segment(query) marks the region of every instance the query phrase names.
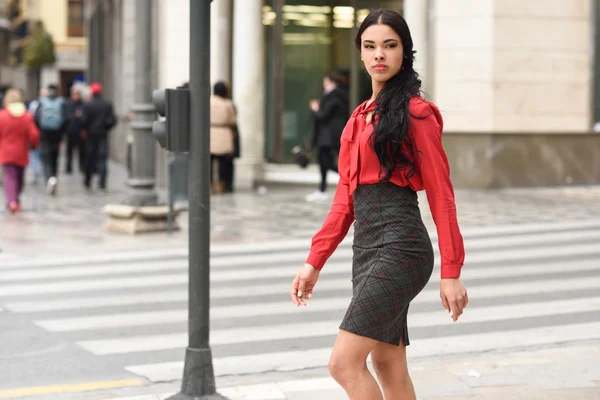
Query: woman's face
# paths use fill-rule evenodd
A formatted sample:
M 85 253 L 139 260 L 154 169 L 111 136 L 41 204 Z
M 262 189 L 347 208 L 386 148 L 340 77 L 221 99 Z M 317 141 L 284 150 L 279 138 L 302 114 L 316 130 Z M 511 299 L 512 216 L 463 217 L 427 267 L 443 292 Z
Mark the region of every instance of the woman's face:
M 361 37 L 362 41 L 361 48 L 361 58 L 367 71 L 374 81 L 383 82 L 388 80 L 399 72 L 402 66 L 404 56 L 402 43 L 400 37 L 390 26 L 382 24 L 377 24 L 371 26 L 364 31 Z

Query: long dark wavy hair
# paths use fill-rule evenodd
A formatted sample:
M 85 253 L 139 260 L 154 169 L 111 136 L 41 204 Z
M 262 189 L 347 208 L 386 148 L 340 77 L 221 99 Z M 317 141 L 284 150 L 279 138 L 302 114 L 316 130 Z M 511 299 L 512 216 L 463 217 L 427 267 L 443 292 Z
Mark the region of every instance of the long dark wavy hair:
M 381 164 L 380 181 L 385 182 L 389 181 L 396 169 L 404 170 L 407 178 L 413 177 L 415 170 L 415 155 L 416 149 L 408 136 L 409 120 L 409 103 L 411 98 L 420 94 L 421 84 L 418 73 L 414 69 L 414 54 L 412 37 L 408 26 L 404 18 L 398 13 L 392 10 L 380 9 L 371 12 L 362 23 L 355 39 L 356 47 L 361 51 L 362 35 L 366 29 L 373 25 L 381 24 L 389 26 L 398 34 L 402 42 L 404 58 L 401 70 L 394 76 L 387 81 L 375 100 L 376 108 L 372 117 L 374 128 L 371 144 Z

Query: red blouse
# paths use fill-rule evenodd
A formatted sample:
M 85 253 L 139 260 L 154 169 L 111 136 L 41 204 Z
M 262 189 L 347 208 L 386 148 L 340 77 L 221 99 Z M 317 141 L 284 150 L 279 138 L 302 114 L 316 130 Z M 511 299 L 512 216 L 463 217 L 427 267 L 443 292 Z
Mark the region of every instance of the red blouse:
M 410 101 L 409 112 L 414 116 L 427 118 L 421 119 L 411 117 L 408 134 L 417 150 L 415 172 L 411 178 L 407 179 L 404 170 L 396 170 L 389 181 L 399 186 L 409 186 L 415 191 L 425 190 L 437 230 L 439 247 L 441 255 L 441 278 L 459 278 L 464 259 L 463 239 L 458 226 L 453 187 L 450 180 L 449 164 L 441 140 L 443 121 L 437 106 L 419 97 L 415 97 Z M 354 111 L 343 131 L 338 165 L 340 178 L 330 211 L 322 227 L 313 238 L 310 253 L 306 262 L 320 270 L 346 235 L 354 219 L 353 199 L 352 195 L 358 184 L 374 184 L 379 182 L 380 164 L 368 141 L 374 129 L 371 122 L 366 122 L 366 116 L 375 109 L 374 101 L 368 108 L 366 101 Z

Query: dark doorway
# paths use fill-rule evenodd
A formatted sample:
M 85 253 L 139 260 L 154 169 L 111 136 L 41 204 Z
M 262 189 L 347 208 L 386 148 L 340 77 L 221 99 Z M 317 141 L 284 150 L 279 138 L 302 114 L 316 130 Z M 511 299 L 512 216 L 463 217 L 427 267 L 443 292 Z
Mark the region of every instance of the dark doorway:
M 60 80 L 59 91 L 60 95 L 66 97 L 70 97 L 70 91 L 72 87 L 75 83 L 84 81 L 84 72 L 81 70 L 70 70 L 66 71 L 60 71 Z

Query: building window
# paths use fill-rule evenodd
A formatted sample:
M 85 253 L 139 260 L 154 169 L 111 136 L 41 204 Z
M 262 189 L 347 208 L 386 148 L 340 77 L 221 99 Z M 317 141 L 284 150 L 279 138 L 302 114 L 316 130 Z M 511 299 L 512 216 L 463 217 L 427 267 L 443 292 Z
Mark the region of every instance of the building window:
M 68 37 L 84 37 L 84 32 L 85 21 L 83 0 L 68 0 Z
M 7 10 L 8 18 L 11 22 L 19 18 L 22 14 L 22 9 L 21 0 L 9 0 L 5 8 Z

